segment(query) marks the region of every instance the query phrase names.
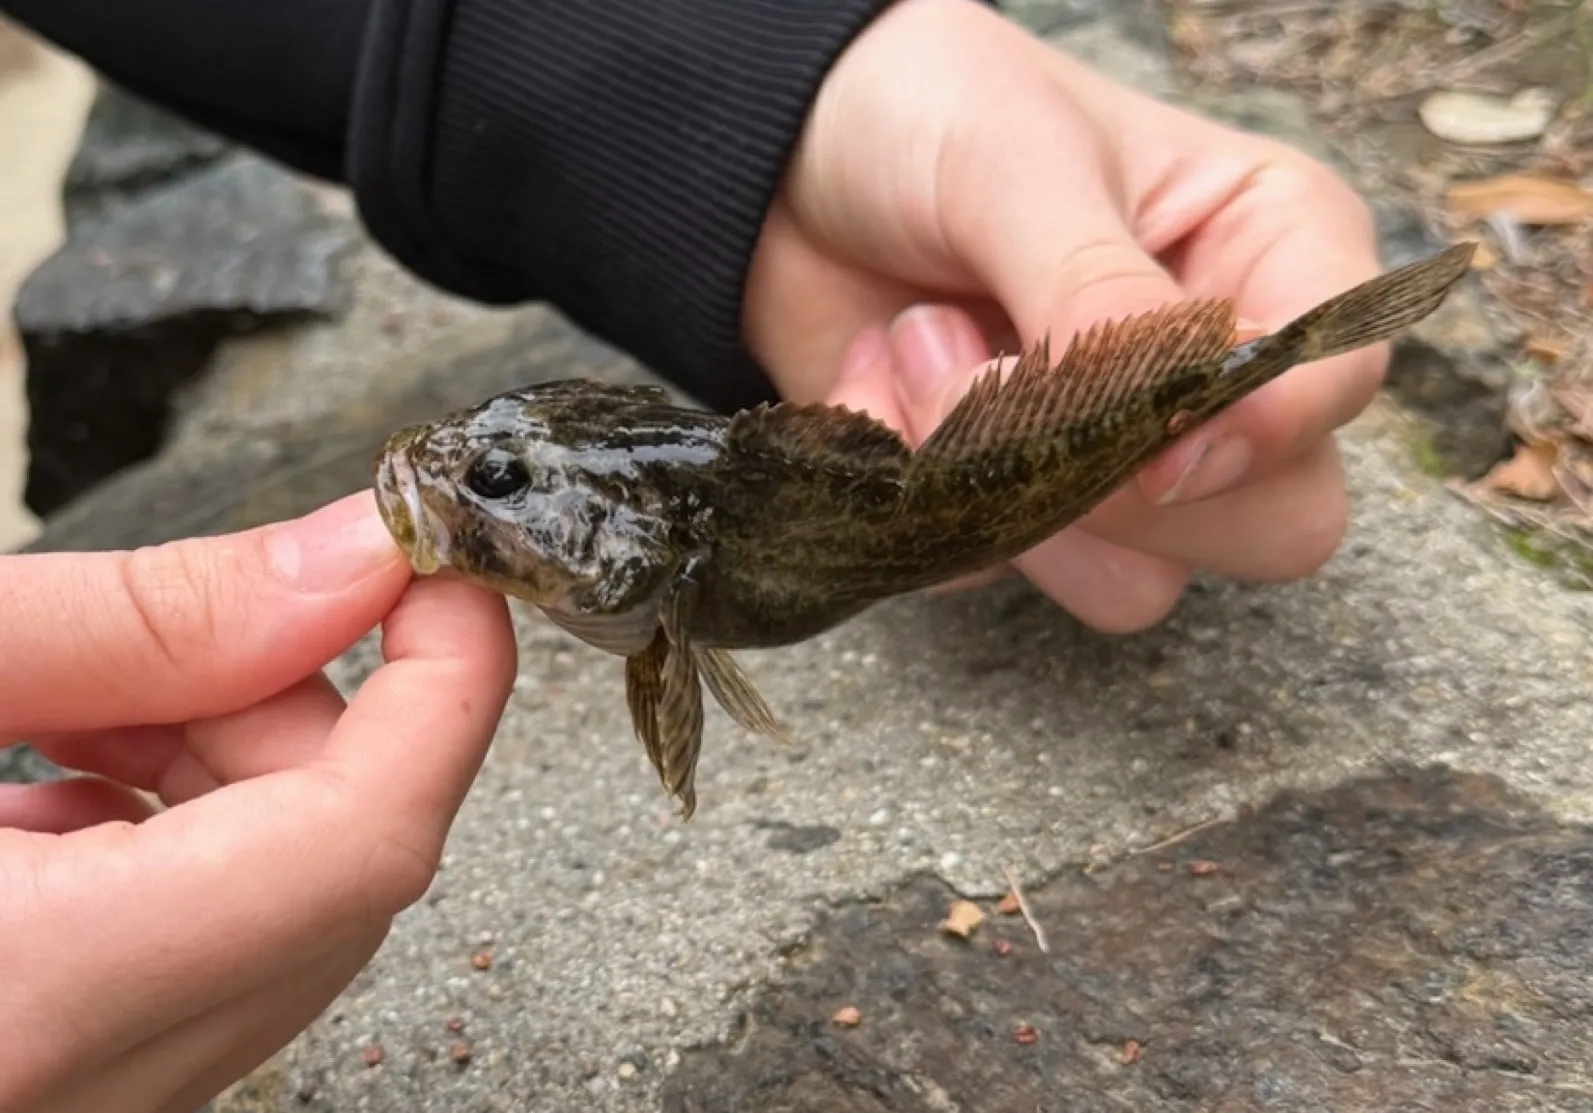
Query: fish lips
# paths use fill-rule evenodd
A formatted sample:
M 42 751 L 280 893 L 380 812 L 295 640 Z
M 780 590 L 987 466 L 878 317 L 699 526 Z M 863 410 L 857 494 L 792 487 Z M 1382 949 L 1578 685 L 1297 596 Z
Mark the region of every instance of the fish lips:
M 423 575 L 434 573 L 448 563 L 451 547 L 449 534 L 445 524 L 423 499 L 422 482 L 404 447 L 392 447 L 383 453 L 376 471 L 375 494 L 379 513 L 392 536 L 408 557 L 416 572 Z

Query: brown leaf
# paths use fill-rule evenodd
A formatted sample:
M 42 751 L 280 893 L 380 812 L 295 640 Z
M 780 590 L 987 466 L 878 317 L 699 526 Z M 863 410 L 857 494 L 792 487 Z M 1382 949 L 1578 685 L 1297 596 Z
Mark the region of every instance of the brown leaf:
M 941 931 L 967 939 L 984 919 L 984 914 L 976 904 L 963 900 L 958 900 L 951 905 L 947 918 L 941 925 Z
M 1569 349 L 1569 344 L 1563 337 L 1548 335 L 1533 335 L 1528 337 L 1524 345 L 1525 354 L 1545 364 L 1557 364 L 1564 358 Z
M 861 1011 L 854 1006 L 845 1006 L 837 1011 L 832 1017 L 832 1022 L 841 1027 L 854 1028 L 860 1025 L 862 1020 Z
M 1520 446 L 1513 458 L 1496 466 L 1477 483 L 1478 489 L 1487 492 L 1503 491 L 1532 501 L 1550 501 L 1559 493 L 1560 487 L 1555 475 L 1555 465 L 1560 451 L 1554 442 L 1545 440 L 1527 443 Z
M 1021 910 L 1021 904 L 1015 892 L 1009 891 L 998 904 L 996 910 L 999 914 L 1008 916 L 1016 914 Z
M 1524 224 L 1541 225 L 1575 224 L 1593 218 L 1593 192 L 1572 181 L 1547 178 L 1529 174 L 1516 174 L 1456 184 L 1449 189 L 1446 199 L 1450 209 L 1458 213 L 1479 217 L 1505 214 Z

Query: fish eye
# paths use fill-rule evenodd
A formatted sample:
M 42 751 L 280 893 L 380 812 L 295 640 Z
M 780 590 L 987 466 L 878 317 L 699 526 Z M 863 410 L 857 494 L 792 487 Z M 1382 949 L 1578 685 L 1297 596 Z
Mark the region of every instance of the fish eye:
M 483 453 L 472 462 L 465 476 L 465 483 L 473 492 L 485 499 L 497 500 L 506 498 L 529 486 L 530 478 L 526 465 L 513 453 L 507 449 L 493 448 Z

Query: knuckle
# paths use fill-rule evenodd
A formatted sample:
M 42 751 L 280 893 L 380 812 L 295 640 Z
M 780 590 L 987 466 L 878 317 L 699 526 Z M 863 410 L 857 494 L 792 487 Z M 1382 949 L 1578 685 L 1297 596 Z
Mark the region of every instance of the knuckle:
M 1060 265 L 1052 305 L 1065 305 L 1078 296 L 1123 283 L 1142 285 L 1148 282 L 1171 286 L 1171 280 L 1135 243 L 1104 236 L 1085 241 L 1072 248 Z
M 416 832 L 388 831 L 378 837 L 372 845 L 367 866 L 368 890 L 373 918 L 388 919 L 422 899 L 430 887 L 440 867 L 441 847 Z
M 1371 206 L 1343 175 L 1326 163 L 1290 148 L 1286 148 L 1277 165 L 1290 185 L 1288 194 L 1314 206 L 1328 206 L 1337 208 L 1353 221 L 1359 232 L 1369 237 L 1375 235 L 1375 218 Z
M 140 648 L 171 669 L 187 669 L 204 660 L 217 641 L 219 631 L 216 584 L 218 572 L 206 546 L 192 539 L 155 547 L 132 550 L 119 563 L 120 582 L 130 621 Z

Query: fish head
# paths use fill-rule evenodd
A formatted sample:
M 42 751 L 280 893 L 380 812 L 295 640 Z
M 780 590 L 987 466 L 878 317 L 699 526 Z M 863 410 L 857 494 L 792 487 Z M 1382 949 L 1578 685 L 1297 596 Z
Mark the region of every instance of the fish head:
M 653 559 L 670 525 L 668 510 L 629 449 L 627 414 L 634 416 L 637 389 L 561 381 L 513 391 L 429 423 L 407 427 L 392 434 L 376 457 L 375 492 L 381 518 L 417 572 L 425 575 L 445 569 L 465 579 L 542 606 L 558 606 L 575 596 L 605 595 L 605 584 L 636 580 L 639 565 Z

